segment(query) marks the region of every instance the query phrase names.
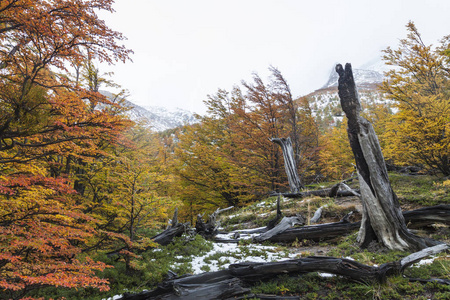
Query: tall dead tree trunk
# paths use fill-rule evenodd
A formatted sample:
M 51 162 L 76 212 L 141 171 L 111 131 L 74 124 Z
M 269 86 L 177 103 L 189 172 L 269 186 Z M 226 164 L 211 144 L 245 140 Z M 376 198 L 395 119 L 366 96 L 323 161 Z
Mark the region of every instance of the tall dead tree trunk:
M 370 242 L 377 240 L 390 249 L 405 250 L 419 250 L 437 244 L 437 242 L 421 238 L 410 233 L 406 226 L 397 197 L 393 191 L 390 184 L 385 163 L 377 136 L 370 122 L 360 116 L 361 107 L 352 72 L 351 65 L 347 63 L 344 68 L 339 63 L 336 67 L 336 71 L 339 75 L 338 88 L 342 108 L 348 119 L 348 126 L 347 130 L 350 143 L 355 159 L 358 172 L 363 210 L 361 225 L 358 236 L 358 241 L 362 247 L 366 247 Z
M 283 154 L 286 174 L 287 174 L 291 193 L 298 193 L 303 187 L 299 178 L 295 161 L 293 148 L 291 140 L 288 136 L 288 138 L 272 138 L 271 141 L 281 146 Z

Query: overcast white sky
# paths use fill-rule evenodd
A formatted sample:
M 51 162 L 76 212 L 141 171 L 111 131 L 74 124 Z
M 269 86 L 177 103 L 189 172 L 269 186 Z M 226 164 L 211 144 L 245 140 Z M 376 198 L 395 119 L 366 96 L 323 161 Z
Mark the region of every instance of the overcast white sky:
M 349 62 L 356 68 L 378 57 L 387 46 L 396 47 L 399 39 L 406 37 L 406 25 L 409 20 L 414 21 L 425 42 L 435 44 L 444 36 L 450 34 L 450 0 L 444 0 L 239 0 L 116 0 L 114 6 L 116 13 L 100 15 L 112 29 L 122 32 L 127 36 L 126 46 L 134 50 L 133 61 L 114 66 L 114 80 L 130 91 L 130 100 L 139 105 L 157 105 L 171 108 L 178 107 L 201 113 L 205 111 L 203 102 L 208 94 L 214 94 L 220 87 L 228 90 L 243 80 L 250 81 L 252 72 L 257 72 L 264 80 L 269 75 L 267 70 L 270 65 L 278 68 L 287 80 L 295 96 L 301 96 L 319 88 L 326 83 L 330 72 L 336 62 L 343 63 Z

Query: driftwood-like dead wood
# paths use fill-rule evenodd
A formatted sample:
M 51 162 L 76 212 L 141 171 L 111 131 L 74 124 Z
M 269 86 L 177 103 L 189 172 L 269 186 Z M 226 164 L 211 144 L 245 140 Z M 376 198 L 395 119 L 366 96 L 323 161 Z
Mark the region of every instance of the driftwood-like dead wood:
M 350 188 L 345 182 L 341 182 L 340 185 L 341 189 L 342 187 L 344 191 L 348 191 L 349 192 L 355 196 L 359 197 L 361 196 L 357 191 Z
M 296 240 L 308 240 L 317 241 L 328 240 L 348 234 L 360 228 L 361 222 L 350 222 L 349 217 L 353 214 L 349 212 L 341 221 L 337 222 L 298 227 L 289 226 L 289 222 L 283 225 L 283 230 L 279 226 L 276 235 L 274 232 L 268 233 L 268 227 L 260 228 L 253 230 L 240 230 L 235 233 L 240 233 L 253 234 L 260 233 L 261 235 L 253 239 L 256 242 L 262 242 L 267 240 L 273 242 L 290 243 Z M 450 205 L 438 205 L 436 206 L 426 207 L 411 211 L 404 211 L 403 215 L 409 228 L 418 228 L 435 224 L 450 224 Z M 233 239 L 216 239 L 215 242 L 228 243 L 236 243 L 240 240 L 237 238 Z M 313 224 L 314 217 L 309 221 Z M 317 210 L 320 211 L 322 207 Z M 319 213 L 316 211 L 315 215 Z
M 450 205 L 438 205 L 436 206 L 424 207 L 416 210 L 408 211 L 403 212 L 403 214 L 405 221 L 408 225 L 408 228 L 418 228 L 427 226 L 438 223 L 450 225 Z
M 297 168 L 295 160 L 294 155 L 291 139 L 289 138 L 272 138 L 271 141 L 279 145 L 282 149 L 284 160 L 285 169 L 288 179 L 291 193 L 298 193 L 303 187 L 303 186 L 298 175 Z
M 317 223 L 319 220 L 322 214 L 323 208 L 323 206 L 322 206 L 318 208 L 315 212 L 313 216 L 310 220 L 309 223 L 312 224 Z
M 230 265 L 231 274 L 246 281 L 258 281 L 264 278 L 272 278 L 276 275 L 286 273 L 323 272 L 344 276 L 360 282 L 385 282 L 387 275 L 400 274 L 404 271 L 404 269 L 426 257 L 436 254 L 449 249 L 449 245 L 442 244 L 427 248 L 412 254 L 398 261 L 384 264 L 379 267 L 365 265 L 350 259 L 330 257 L 322 257 L 314 256 L 292 260 L 278 262 L 260 263 L 247 262 Z
M 206 300 L 219 299 L 242 299 L 252 297 L 258 297 L 262 299 L 281 299 L 269 295 L 265 298 L 250 293 L 249 284 L 274 278 L 281 274 L 296 275 L 311 272 L 324 272 L 343 276 L 359 282 L 385 282 L 388 276 L 400 274 L 410 265 L 426 257 L 449 249 L 449 245 L 441 244 L 412 254 L 399 261 L 387 263 L 377 267 L 365 265 L 350 259 L 330 257 L 323 257 L 315 256 L 278 262 L 259 263 L 253 262 L 245 262 L 231 265 L 225 270 L 172 279 L 159 284 L 157 288 L 151 291 L 145 291 L 138 294 L 124 294 L 120 300 L 178 299 L 198 300 L 202 299 Z
M 286 230 L 278 234 L 271 237 L 266 240 L 273 242 L 290 243 L 299 240 L 299 241 L 304 240 L 320 241 L 334 238 L 342 236 L 352 232 L 360 227 L 360 222 L 349 222 L 341 221 L 339 222 L 322 224 L 299 227 L 286 229 Z
M 289 228 L 284 231 L 272 236 L 267 240 L 274 242 L 290 243 L 296 240 L 307 240 L 320 241 L 335 238 L 352 232 L 360 227 L 361 222 L 354 222 L 352 223 L 348 221 L 350 215 L 346 215 L 341 221 L 333 223 L 329 223 L 307 226 L 293 228 Z M 406 222 L 410 228 L 416 228 L 433 224 L 450 224 L 450 205 L 439 205 L 437 206 L 427 207 L 411 211 L 407 211 L 403 213 Z
M 289 228 L 291 228 L 295 225 L 301 225 L 305 224 L 305 220 L 300 216 L 295 216 L 293 217 L 285 217 L 273 228 L 269 230 L 254 238 L 255 243 L 256 242 L 262 242 L 267 240 L 271 240 L 271 238 L 280 234 L 285 231 Z
M 180 237 L 185 232 L 188 225 L 186 224 L 178 223 L 178 208 L 176 208 L 174 212 L 174 214 L 170 222 L 171 225 L 167 229 L 151 238 L 153 241 L 159 244 L 164 246 L 169 244 L 172 242 L 175 237 Z
M 377 136 L 371 123 L 360 115 L 362 109 L 354 79 L 351 65 L 347 63 L 344 68 L 339 63 L 336 67 L 336 71 L 339 75 L 338 86 L 338 93 L 342 108 L 346 115 L 348 122 L 347 132 L 351 148 L 354 155 L 357 168 L 363 209 L 361 225 L 358 235 L 357 240 L 362 247 L 366 247 L 373 241 L 378 241 L 388 248 L 398 250 L 419 250 L 437 244 L 436 242 L 416 236 L 407 229 L 397 197 L 391 187 L 385 162 Z
M 266 227 L 254 229 L 255 230 L 240 230 L 234 231 L 234 238 L 232 239 L 226 239 L 214 237 L 214 241 L 220 243 L 237 243 L 239 242 L 240 234 L 255 234 L 260 233 L 258 234 L 263 234 L 274 228 L 278 222 L 278 221 L 282 219 L 282 215 L 280 201 L 281 198 L 280 193 L 277 198 L 277 213 L 275 218 L 269 221 Z
M 268 222 L 267 226 L 265 231 L 267 231 L 274 228 L 278 222 L 279 221 L 282 219 L 282 214 L 280 206 L 281 195 L 278 195 L 277 200 L 277 212 L 276 217 Z
M 400 267 L 399 271 L 403 272 L 404 269 L 426 257 L 437 254 L 441 252 L 449 249 L 449 245 L 445 244 L 440 244 L 435 246 L 426 248 L 412 254 L 400 260 L 399 265 L 400 263 Z
M 311 218 L 309 223 L 312 224 L 317 223 L 319 220 L 322 214 L 323 208 L 326 206 L 322 206 L 318 208 L 315 212 L 312 218 Z
M 301 198 L 313 196 L 324 197 L 347 197 L 352 196 L 359 195 L 359 192 L 357 190 L 347 189 L 343 190 L 339 190 L 340 184 L 339 184 L 329 188 L 317 190 L 301 192 L 297 193 L 285 193 L 281 194 L 285 197 L 290 198 Z
M 430 283 L 435 283 L 447 285 L 450 285 L 450 280 L 445 279 L 433 278 L 428 279 L 414 278 L 409 278 L 408 276 L 408 280 L 412 282 Z
M 151 291 L 145 291 L 138 294 L 127 294 L 123 295 L 122 300 L 140 300 L 159 299 L 163 300 L 176 299 L 191 299 L 195 300 L 206 299 L 225 299 L 249 293 L 249 288 L 243 288 L 243 282 L 231 274 L 230 270 L 223 270 L 216 272 L 210 272 L 189 276 L 169 280 L 159 284 L 157 288 Z
M 168 228 L 159 234 L 153 237 L 152 236 L 152 240 L 159 244 L 164 246 L 170 244 L 173 240 L 176 237 L 180 237 L 184 233 L 186 229 L 186 225 L 179 222 L 176 226 Z
M 203 215 L 198 214 L 196 224 L 195 226 L 197 234 L 199 234 L 208 239 L 212 239 L 216 235 L 219 233 L 218 230 L 219 224 L 217 221 L 217 216 L 221 213 L 225 211 L 229 210 L 233 208 L 233 206 L 222 209 L 218 208 L 215 212 L 210 215 L 209 216 L 208 220 L 205 224 L 203 220 Z

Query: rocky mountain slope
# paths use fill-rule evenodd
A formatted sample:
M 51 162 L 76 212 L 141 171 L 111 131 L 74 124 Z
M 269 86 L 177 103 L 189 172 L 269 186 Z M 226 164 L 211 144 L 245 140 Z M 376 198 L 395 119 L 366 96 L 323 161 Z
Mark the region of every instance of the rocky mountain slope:
M 320 125 L 324 127 L 334 126 L 342 121 L 344 114 L 340 106 L 340 101 L 338 95 L 338 74 L 335 72 L 333 67 L 328 80 L 323 87 L 299 99 L 299 101 L 307 101 L 307 102 L 313 113 L 318 119 Z M 386 70 L 379 67 L 379 64 L 369 64 L 366 69 L 353 69 L 353 72 L 358 91 L 363 108 L 382 103 L 391 107 L 392 103 L 383 99 L 378 87 L 385 78 L 382 72 Z
M 155 131 L 159 132 L 185 125 L 189 124 L 193 124 L 197 122 L 197 119 L 192 112 L 178 108 L 174 110 L 170 110 L 166 108 L 157 106 L 150 106 L 142 107 L 133 103 L 127 100 L 124 105 L 131 108 L 127 113 L 132 120 L 143 123 L 143 125 Z
M 163 107 L 155 106 L 140 106 L 125 99 L 124 106 L 131 108 L 127 113 L 130 118 L 134 121 L 140 122 L 145 126 L 153 130 L 158 132 L 184 125 L 199 122 L 192 112 L 178 108 L 174 110 L 170 110 Z M 325 127 L 330 126 L 334 126 L 343 119 L 343 113 L 340 107 L 339 99 L 337 91 L 338 80 L 338 76 L 333 65 L 329 78 L 324 86 L 305 96 L 301 97 L 298 101 L 307 101 L 314 114 L 318 119 L 320 125 Z M 383 99 L 377 88 L 384 78 L 383 72 L 389 69 L 378 59 L 366 64 L 360 69 L 353 69 L 355 80 L 363 107 L 383 103 L 389 106 L 393 104 Z M 101 91 L 106 95 L 112 97 L 112 93 Z
M 174 110 L 170 110 L 166 108 L 157 106 L 149 106 L 143 107 L 124 99 L 123 105 L 129 109 L 126 113 L 133 121 L 141 123 L 144 126 L 151 129 L 151 130 L 159 132 L 174 128 L 188 124 L 193 124 L 199 121 L 192 112 L 178 108 Z M 107 91 L 99 91 L 107 97 L 113 98 L 113 94 Z

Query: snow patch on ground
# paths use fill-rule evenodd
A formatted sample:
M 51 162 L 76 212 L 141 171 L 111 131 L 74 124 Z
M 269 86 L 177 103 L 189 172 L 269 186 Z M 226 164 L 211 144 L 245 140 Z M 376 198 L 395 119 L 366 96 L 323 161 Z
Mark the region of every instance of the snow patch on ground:
M 423 259 L 413 265 L 413 267 L 418 267 L 422 265 L 425 265 L 433 263 L 436 257 L 435 256 L 427 259 Z
M 264 262 L 281 261 L 291 259 L 298 255 L 295 253 L 291 253 L 279 250 L 279 248 L 272 246 L 253 245 L 247 246 L 243 246 L 233 243 L 213 243 L 214 249 L 202 256 L 198 257 L 193 257 L 191 264 L 193 272 L 193 274 L 199 274 L 206 271 L 210 272 L 217 271 L 228 268 L 228 265 L 243 262 Z M 220 237 L 222 238 L 226 238 L 226 234 Z
M 115 296 L 107 298 L 108 299 L 102 299 L 105 300 L 116 300 L 122 298 L 123 295 L 115 295 Z

